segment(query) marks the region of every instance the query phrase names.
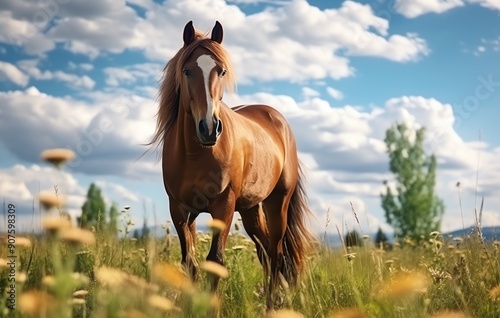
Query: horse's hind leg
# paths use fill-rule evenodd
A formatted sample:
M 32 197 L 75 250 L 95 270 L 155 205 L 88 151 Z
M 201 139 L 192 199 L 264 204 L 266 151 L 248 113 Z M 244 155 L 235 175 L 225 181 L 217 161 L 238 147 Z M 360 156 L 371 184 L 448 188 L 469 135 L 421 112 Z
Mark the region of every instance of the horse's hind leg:
M 194 282 L 197 278 L 197 269 L 198 265 L 195 256 L 195 238 L 196 224 L 195 222 L 196 214 L 191 214 L 184 210 L 179 203 L 172 200 L 170 200 L 170 209 L 172 220 L 177 232 L 182 254 L 182 262 Z
M 264 268 L 265 274 L 266 272 L 265 278 L 269 273 L 269 258 L 267 254 L 269 243 L 269 239 L 265 217 L 262 207 L 262 203 L 261 203 L 249 209 L 239 211 L 241 216 L 244 228 L 247 233 L 254 242 L 256 246 L 257 253 L 259 260 Z
M 291 194 L 284 194 L 278 191 L 272 193 L 264 202 L 264 210 L 266 215 L 268 231 L 269 231 L 269 242 L 268 253 L 271 263 L 271 271 L 270 280 L 267 298 L 267 308 L 272 309 L 275 304 L 275 297 L 274 293 L 280 282 L 280 270 L 283 266 L 284 257 L 283 248 L 283 241 L 287 225 L 287 212 Z

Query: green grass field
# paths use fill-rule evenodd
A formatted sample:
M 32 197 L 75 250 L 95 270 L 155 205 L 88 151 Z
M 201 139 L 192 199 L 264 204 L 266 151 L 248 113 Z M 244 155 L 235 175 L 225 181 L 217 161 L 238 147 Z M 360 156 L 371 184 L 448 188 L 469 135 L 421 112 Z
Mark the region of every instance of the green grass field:
M 240 232 L 232 229 L 224 259 L 230 276 L 222 279 L 218 295 L 211 294 L 207 287 L 212 273 L 201 270 L 199 283 L 192 285 L 180 268 L 180 252 L 177 238 L 168 230 L 162 239 L 137 240 L 132 238 L 119 239 L 106 233 L 94 233 L 82 232 L 59 221 L 54 224 L 46 223 L 47 231 L 43 236 L 22 238 L 18 237 L 15 292 L 15 311 L 8 311 L 10 285 L 6 243 L 0 247 L 1 317 L 206 317 L 218 311 L 220 317 L 266 317 L 262 270 L 255 253 L 253 243 Z M 476 238 L 444 238 L 436 232 L 429 241 L 419 244 L 408 241 L 389 250 L 378 249 L 366 238 L 364 247 L 346 250 L 319 246 L 311 253 L 307 268 L 297 288 L 280 291 L 280 309 L 268 317 L 464 317 L 500 317 L 500 242 L 485 244 Z M 200 233 L 197 237 L 197 257 L 201 265 L 207 254 L 211 235 Z
M 44 232 L 38 235 L 17 236 L 14 243 L 11 236 L 0 234 L 0 284 L 0 317 L 40 317 L 55 318 L 78 317 L 265 317 L 319 317 L 342 318 L 380 317 L 416 318 L 425 317 L 458 318 L 463 317 L 500 318 L 500 241 L 485 244 L 477 233 L 465 238 L 443 237 L 439 232 L 429 233 L 430 238 L 419 243 L 407 240 L 387 250 L 375 245 L 365 235 L 363 247 L 334 249 L 320 243 L 311 252 L 304 272 L 296 288 L 280 288 L 276 311 L 266 313 L 263 271 L 256 254 L 254 243 L 245 236 L 239 223 L 232 228 L 225 253 L 225 268 L 209 267 L 203 262 L 208 252 L 211 234 L 199 233 L 196 238 L 198 261 L 201 265 L 199 281 L 193 285 L 180 266 L 180 247 L 169 223 L 164 225 L 165 235 L 161 238 L 130 238 L 131 219 L 126 207 L 121 215 L 120 235 L 112 234 L 104 229 L 97 232 L 74 227 L 61 211 L 61 201 L 56 194 L 45 193 L 39 196 L 44 215 L 42 222 Z M 54 154 L 44 159 L 59 168 L 73 156 L 67 151 L 56 150 Z M 208 287 L 213 275 L 223 276 L 217 293 L 211 293 Z M 338 229 L 326 228 L 324 234 L 338 233 Z M 17 256 L 13 265 L 11 255 Z

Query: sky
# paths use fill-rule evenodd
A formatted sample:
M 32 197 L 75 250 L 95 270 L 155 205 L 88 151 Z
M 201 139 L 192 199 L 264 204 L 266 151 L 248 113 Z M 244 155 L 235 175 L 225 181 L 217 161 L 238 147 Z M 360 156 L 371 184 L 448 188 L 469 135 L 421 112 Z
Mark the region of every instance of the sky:
M 292 126 L 306 171 L 308 196 L 314 216 L 310 223 L 315 232 L 336 232 L 335 226 L 373 234 L 378 228 L 391 232 L 379 203 L 384 179 L 393 185 L 384 140 L 385 131 L 397 122 L 404 122 L 413 130 L 423 127 L 427 129 L 426 152 L 435 154 L 438 161 L 437 192 L 447 207 L 441 226 L 444 232 L 470 226 L 484 196 L 482 226 L 500 226 L 500 136 L 498 129 L 500 94 L 500 0 L 397 0 L 393 1 L 245 0 L 87 0 L 18 0 L 0 2 L 0 196 L 4 203 L 16 204 L 18 228 L 28 231 L 39 228 L 41 212 L 36 199 L 40 190 L 53 190 L 55 184 L 67 198 L 67 209 L 73 217 L 79 216 L 89 184 L 95 181 L 103 191 L 108 205 L 130 206 L 130 216 L 138 227 L 146 219 L 149 225 L 161 225 L 169 220 L 168 201 L 162 182 L 161 168 L 153 151 L 141 158 L 154 132 L 158 86 L 164 65 L 182 45 L 182 30 L 190 19 L 198 29 L 209 32 L 217 19 L 224 28 L 223 46 L 228 50 L 235 67 L 238 85 L 236 93 L 223 98 L 228 105 L 260 103 L 269 104 L 283 113 Z M 74 150 L 78 157 L 60 172 L 39 160 L 44 149 L 62 147 Z

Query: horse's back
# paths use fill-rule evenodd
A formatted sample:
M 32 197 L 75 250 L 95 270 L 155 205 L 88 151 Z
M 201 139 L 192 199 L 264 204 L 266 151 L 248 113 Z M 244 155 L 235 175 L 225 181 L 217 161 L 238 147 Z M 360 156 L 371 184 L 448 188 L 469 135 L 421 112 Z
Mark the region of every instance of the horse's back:
M 286 120 L 282 114 L 277 110 L 271 106 L 262 104 L 254 104 L 250 105 L 241 105 L 230 108 L 238 114 L 256 124 L 262 128 L 269 131 L 270 130 L 283 134 L 287 134 L 291 132 L 291 130 Z

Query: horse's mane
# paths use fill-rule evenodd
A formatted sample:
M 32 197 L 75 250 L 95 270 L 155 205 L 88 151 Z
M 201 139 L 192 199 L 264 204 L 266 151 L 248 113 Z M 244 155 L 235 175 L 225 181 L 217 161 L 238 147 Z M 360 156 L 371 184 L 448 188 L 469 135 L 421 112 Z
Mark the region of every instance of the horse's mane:
M 161 146 L 165 136 L 177 118 L 179 106 L 179 101 L 180 87 L 183 75 L 182 70 L 183 66 L 195 49 L 201 46 L 209 51 L 217 61 L 225 67 L 226 71 L 224 78 L 224 85 L 226 90 L 233 91 L 235 86 L 235 80 L 234 71 L 227 51 L 218 43 L 207 37 L 208 33 L 202 33 L 197 30 L 195 34 L 195 41 L 188 45 L 184 45 L 169 61 L 163 69 L 163 75 L 159 92 L 159 109 L 157 115 L 156 131 L 149 145 L 154 145 Z

